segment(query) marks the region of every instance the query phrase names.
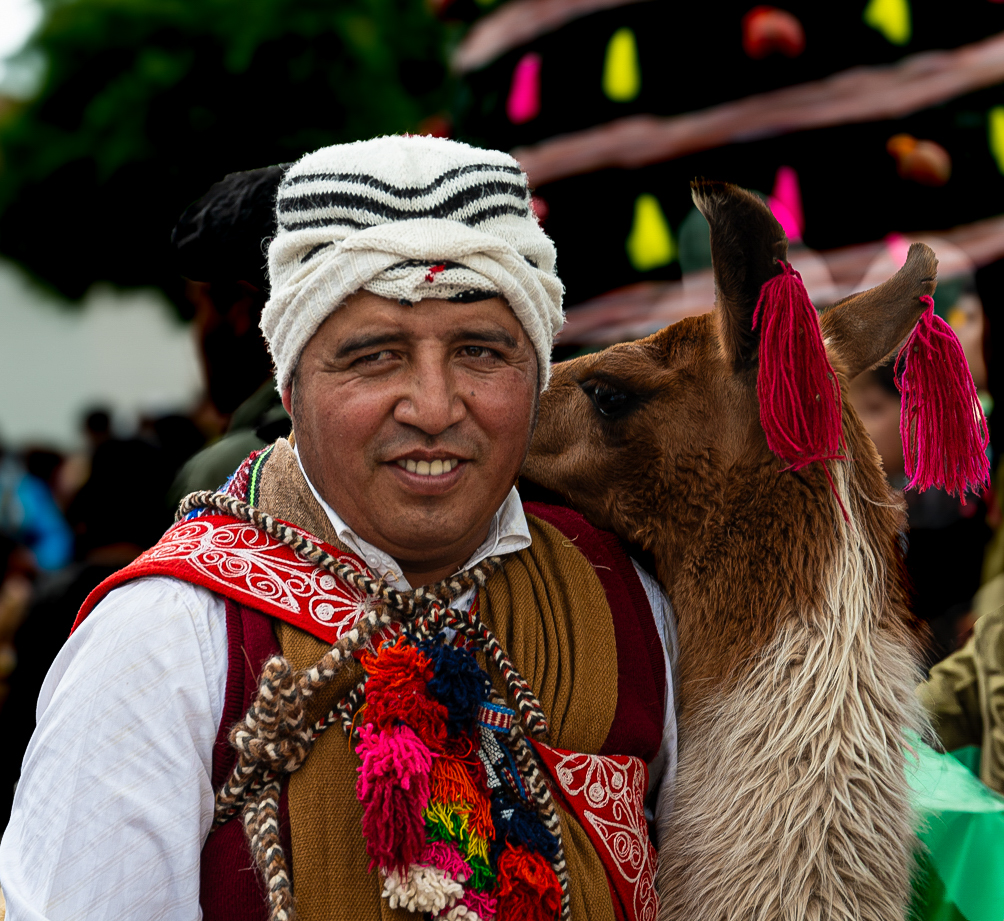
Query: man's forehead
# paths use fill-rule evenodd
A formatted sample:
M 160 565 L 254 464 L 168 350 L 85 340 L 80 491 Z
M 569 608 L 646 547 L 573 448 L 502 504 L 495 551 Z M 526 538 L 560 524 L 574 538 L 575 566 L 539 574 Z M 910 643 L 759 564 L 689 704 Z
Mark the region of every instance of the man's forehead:
M 466 332 L 505 335 L 514 340 L 524 338 L 524 332 L 518 319 L 501 296 L 470 302 L 460 302 L 435 299 L 425 299 L 412 303 L 404 304 L 366 292 L 361 292 L 347 300 L 342 308 L 334 312 L 325 325 L 330 325 L 330 331 L 338 340 L 365 335 L 397 334 L 408 337 L 432 336 L 450 339 L 463 336 Z

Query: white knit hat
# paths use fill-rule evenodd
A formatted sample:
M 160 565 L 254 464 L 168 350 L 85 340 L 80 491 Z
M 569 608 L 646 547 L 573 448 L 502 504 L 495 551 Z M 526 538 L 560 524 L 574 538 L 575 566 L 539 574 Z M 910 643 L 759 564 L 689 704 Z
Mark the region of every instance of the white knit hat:
M 426 297 L 470 302 L 497 294 L 505 299 L 531 340 L 537 356 L 542 391 L 549 381 L 551 344 L 563 322 L 561 307 L 563 286 L 555 274 L 555 247 L 536 222 L 525 175 L 517 161 L 505 153 L 474 148 L 456 141 L 422 136 L 390 136 L 321 149 L 302 158 L 287 171 L 279 189 L 276 206 L 277 233 L 268 250 L 271 296 L 262 313 L 261 327 L 275 363 L 280 393 L 288 387 L 301 352 L 321 324 L 350 294 L 362 289 L 409 304 Z

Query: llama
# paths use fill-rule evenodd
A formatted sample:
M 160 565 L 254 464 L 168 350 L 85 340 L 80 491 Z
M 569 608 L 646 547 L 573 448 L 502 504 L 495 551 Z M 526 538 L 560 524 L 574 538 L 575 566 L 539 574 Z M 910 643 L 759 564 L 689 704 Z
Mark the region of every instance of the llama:
M 791 470 L 770 450 L 760 421 L 757 388 L 759 334 L 751 328 L 761 286 L 782 271 L 788 243 L 780 226 L 760 199 L 731 185 L 701 182 L 694 186 L 694 201 L 710 223 L 717 310 L 681 321 L 647 338 L 556 365 L 550 390 L 542 396 L 538 428 L 523 473 L 531 481 L 562 495 L 591 521 L 650 551 L 679 620 L 679 767 L 671 808 L 662 810 L 658 880 L 661 921 L 893 921 L 904 917 L 909 896 L 913 837 L 905 771 L 904 730 L 923 725 L 913 691 L 918 681 L 916 629 L 908 611 L 902 579 L 900 536 L 905 526 L 904 506 L 887 485 L 874 446 L 842 395 L 842 457 Z M 886 283 L 843 301 L 820 316 L 821 331 L 843 395 L 851 378 L 884 360 L 912 329 L 935 285 L 937 259 L 928 247 L 915 243 L 903 268 Z

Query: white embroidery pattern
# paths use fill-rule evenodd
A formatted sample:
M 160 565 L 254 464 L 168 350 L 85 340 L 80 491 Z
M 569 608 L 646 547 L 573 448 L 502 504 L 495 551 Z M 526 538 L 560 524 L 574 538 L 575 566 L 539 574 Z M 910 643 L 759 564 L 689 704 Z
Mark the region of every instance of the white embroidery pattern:
M 553 773 L 568 797 L 582 797 L 589 808 L 583 809 L 582 813 L 593 828 L 623 879 L 634 886 L 634 910 L 637 921 L 655 921 L 658 911 L 658 900 L 655 889 L 655 859 L 644 817 L 645 771 L 643 762 L 638 758 L 622 759 L 579 753 L 567 753 L 560 758 Z
M 220 585 L 236 586 L 255 599 L 265 601 L 294 613 L 308 612 L 313 620 L 335 631 L 340 638 L 368 608 L 370 598 L 342 582 L 331 574 L 299 559 L 287 548 L 256 528 L 243 522 L 216 523 L 209 516 L 179 523 L 167 532 L 160 542 L 144 554 L 144 560 L 152 562 L 185 561 L 209 580 Z M 348 564 L 362 574 L 372 577 L 366 568 L 350 556 L 342 556 L 341 561 Z

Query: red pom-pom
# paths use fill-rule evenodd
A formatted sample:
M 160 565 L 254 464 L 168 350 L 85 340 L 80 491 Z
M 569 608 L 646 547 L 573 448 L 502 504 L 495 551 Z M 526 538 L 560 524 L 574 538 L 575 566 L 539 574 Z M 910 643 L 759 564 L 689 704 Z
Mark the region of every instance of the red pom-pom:
M 552 921 L 560 915 L 562 894 L 560 884 L 552 867 L 545 858 L 522 847 L 517 848 L 507 844 L 498 859 L 498 904 L 496 921 Z
M 926 295 L 919 298 L 928 307 L 897 356 L 895 367 L 897 384 L 902 396 L 900 430 L 903 446 L 905 472 L 909 480 L 907 487 L 922 490 L 937 486 L 964 499 L 966 491 L 982 487 L 989 482 L 989 461 L 986 454 L 989 437 L 987 423 L 979 402 L 974 381 L 958 339 L 948 323 L 934 313 L 934 299 Z
M 399 637 L 381 645 L 376 654 L 365 654 L 361 660 L 368 677 L 365 692 L 365 719 L 380 729 L 387 729 L 399 723 L 405 723 L 412 728 L 422 741 L 435 751 L 441 751 L 447 736 L 448 710 L 428 694 L 427 684 L 434 674 L 429 658 L 416 648 Z
M 362 823 L 367 852 L 371 858 L 370 870 L 376 864 L 385 869 L 397 869 L 403 871 L 420 857 L 425 847 L 426 839 L 423 812 L 429 801 L 432 754 L 409 727 L 400 725 L 381 733 L 369 723 L 360 728 L 361 740 L 356 749 L 363 761 L 358 768 L 357 795 L 364 808 Z

